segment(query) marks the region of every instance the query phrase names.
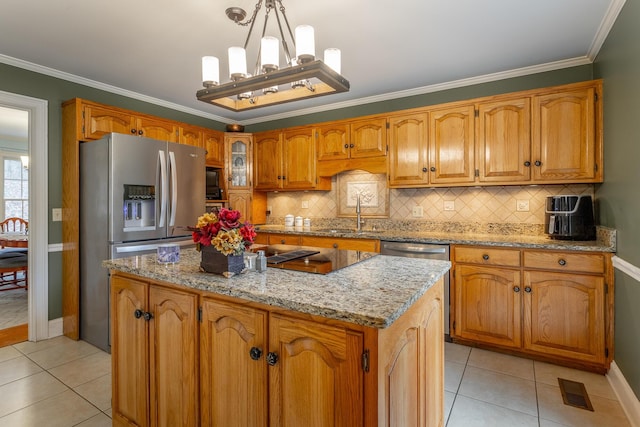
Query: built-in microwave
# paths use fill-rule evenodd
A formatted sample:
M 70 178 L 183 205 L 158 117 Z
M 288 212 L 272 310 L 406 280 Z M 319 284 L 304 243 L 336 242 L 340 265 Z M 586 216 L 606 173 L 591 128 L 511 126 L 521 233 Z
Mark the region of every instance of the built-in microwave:
M 210 167 L 206 167 L 206 200 L 222 200 L 222 189 L 220 185 L 221 180 L 222 176 L 222 169 Z

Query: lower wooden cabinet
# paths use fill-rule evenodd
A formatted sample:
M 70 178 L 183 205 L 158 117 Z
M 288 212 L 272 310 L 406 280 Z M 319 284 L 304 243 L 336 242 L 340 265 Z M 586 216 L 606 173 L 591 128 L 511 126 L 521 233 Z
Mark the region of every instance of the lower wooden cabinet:
M 200 291 L 169 288 L 149 280 L 121 273 L 112 273 L 113 379 L 113 426 L 214 426 L 237 427 L 328 425 L 339 427 L 393 425 L 443 426 L 444 422 L 444 402 L 443 281 L 434 285 L 388 328 L 376 329 L 294 312 Z M 201 310 L 201 322 L 197 320 L 198 305 Z
M 461 342 L 465 341 L 512 350 L 556 362 L 598 371 L 606 371 L 612 359 L 613 331 L 613 280 L 609 254 L 535 250 L 506 249 L 454 246 L 452 251 L 453 267 L 452 304 L 453 321 L 452 338 Z
M 198 394 L 197 327 L 197 311 L 198 295 L 151 285 L 146 282 L 115 275 L 111 281 L 112 381 L 112 417 L 114 426 L 199 426 L 199 401 L 193 397 Z

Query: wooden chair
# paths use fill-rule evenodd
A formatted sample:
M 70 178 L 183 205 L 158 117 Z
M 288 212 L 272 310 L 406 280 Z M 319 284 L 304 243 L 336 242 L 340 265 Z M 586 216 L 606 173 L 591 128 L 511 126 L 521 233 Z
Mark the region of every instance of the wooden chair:
M 10 254 L 6 254 L 2 257 L 0 257 L 0 291 L 4 291 L 16 289 L 28 289 L 28 256 L 25 254 L 14 253 Z
M 21 218 L 17 217 L 11 217 L 6 219 L 0 223 L 0 233 L 26 233 L 28 230 L 28 222 Z

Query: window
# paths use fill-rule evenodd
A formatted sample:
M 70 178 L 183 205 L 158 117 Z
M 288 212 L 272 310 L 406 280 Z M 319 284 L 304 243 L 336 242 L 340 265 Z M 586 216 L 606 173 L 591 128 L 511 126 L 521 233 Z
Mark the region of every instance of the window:
M 29 216 L 28 205 L 28 169 L 23 167 L 22 163 L 19 157 L 4 157 L 3 164 L 3 189 L 4 217 L 19 217 L 28 220 Z

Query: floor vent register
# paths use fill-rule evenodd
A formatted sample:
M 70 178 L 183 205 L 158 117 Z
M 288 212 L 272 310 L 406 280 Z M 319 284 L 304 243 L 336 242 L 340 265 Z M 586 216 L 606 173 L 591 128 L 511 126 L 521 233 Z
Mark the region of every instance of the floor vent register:
M 594 411 L 585 387 L 583 383 L 573 381 L 565 379 L 558 378 L 559 385 L 563 398 L 564 404 L 585 410 Z

